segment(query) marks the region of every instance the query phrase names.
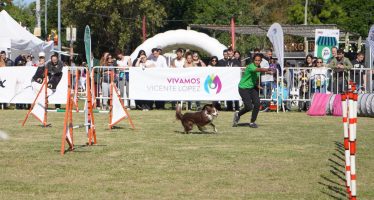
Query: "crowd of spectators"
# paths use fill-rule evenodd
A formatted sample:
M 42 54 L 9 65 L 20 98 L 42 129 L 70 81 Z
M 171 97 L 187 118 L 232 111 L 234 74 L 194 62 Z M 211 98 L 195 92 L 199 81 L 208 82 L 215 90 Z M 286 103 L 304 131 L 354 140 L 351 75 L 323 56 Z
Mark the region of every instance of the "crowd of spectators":
M 44 71 L 44 67 L 47 67 L 49 71 L 48 75 L 49 79 L 48 88 L 55 90 L 59 82 L 62 77 L 62 67 L 66 65 L 60 60 L 59 60 L 57 55 L 53 54 L 46 62 L 46 56 L 44 52 L 38 52 L 38 60 L 34 59 L 33 54 L 22 54 L 17 56 L 14 61 L 7 57 L 6 51 L 0 51 L 0 67 L 24 66 L 27 67 L 38 67 L 38 68 L 32 80 L 39 83 L 43 82 Z M 30 109 L 30 104 L 15 104 L 15 109 Z M 0 108 L 6 108 L 10 105 L 6 103 L 0 103 Z M 60 105 L 56 104 L 56 108 L 60 108 Z
M 175 56 L 173 59 L 169 59 L 162 55 L 162 50 L 160 47 L 156 47 L 151 50 L 151 54 L 147 56 L 145 50 L 140 50 L 135 60 L 133 62 L 128 55 L 125 55 L 121 52 L 117 52 L 116 54 L 117 61 L 111 63 L 112 55 L 108 52 L 103 52 L 99 65 L 104 67 L 104 69 L 95 72 L 100 77 L 95 81 L 100 84 L 96 88 L 96 94 L 102 94 L 101 108 L 105 110 L 107 109 L 108 89 L 107 83 L 109 75 L 106 74 L 105 65 L 115 72 L 115 81 L 119 86 L 121 93 L 128 95 L 129 82 L 128 81 L 128 74 L 123 78 L 121 75 L 121 70 L 117 70 L 110 67 L 124 68 L 129 67 L 156 68 L 179 68 L 202 67 L 245 67 L 245 60 L 241 58 L 241 54 L 239 51 L 235 51 L 230 47 L 226 49 L 222 52 L 222 59 L 220 59 L 216 56 L 212 56 L 208 59 L 201 59 L 199 52 L 186 49 L 178 48 L 175 52 Z M 146 111 L 154 109 L 165 109 L 165 101 L 136 100 L 135 103 L 137 109 L 141 109 Z M 267 68 L 273 68 L 275 71 L 280 69 L 276 61 L 272 56 L 272 51 L 269 49 L 263 58 L 266 63 Z M 238 111 L 240 107 L 239 101 L 226 101 L 226 105 L 225 109 L 229 111 Z M 187 109 L 194 109 L 199 110 L 201 106 L 201 101 L 196 101 L 192 102 L 188 101 Z M 268 75 L 270 85 L 275 86 L 274 81 L 277 73 Z M 213 102 L 215 106 L 222 109 L 221 102 Z M 171 109 L 175 109 L 176 102 L 172 101 L 171 104 Z M 271 90 L 271 86 L 266 91 L 270 96 Z M 96 105 L 100 105 L 99 101 Z M 126 104 L 129 105 L 130 101 Z
M 104 52 L 99 60 L 94 59 L 93 66 L 103 66 L 98 70 L 94 71 L 94 78 L 95 96 L 97 97 L 96 106 L 104 110 L 108 110 L 108 106 L 110 79 L 110 71 L 114 71 L 114 80 L 118 87 L 122 98 L 127 99 L 129 92 L 129 75 L 127 67 L 159 68 L 220 67 L 245 67 L 248 62 L 242 58 L 241 53 L 229 47 L 222 52 L 222 59 L 218 59 L 216 55 L 212 56 L 208 59 L 202 59 L 197 51 L 179 48 L 175 52 L 175 56 L 172 60 L 163 56 L 161 47 L 156 47 L 152 49 L 150 56 L 144 50 L 140 50 L 135 60 L 131 60 L 128 52 L 117 51 L 114 55 L 108 52 Z M 299 70 L 297 76 L 293 77 L 297 82 L 298 98 L 309 99 L 313 93 L 324 93 L 328 92 L 339 93 L 346 87 L 349 79 L 353 80 L 358 84 L 360 89 L 367 87 L 367 76 L 365 76 L 364 53 L 358 53 L 355 59 L 351 61 L 344 56 L 344 51 L 334 47 L 332 50 L 333 57 L 324 63 L 322 58 L 317 58 L 310 55 L 306 56 L 304 64 L 305 70 Z M 254 49 L 253 53 L 262 55 L 262 60 L 260 66 L 262 68 L 271 68 L 271 73 L 261 72 L 260 81 L 258 84 L 260 91 L 260 97 L 265 100 L 263 106 L 268 107 L 271 99 L 274 99 L 274 91 L 278 87 L 281 71 L 280 66 L 274 57 L 271 49 L 265 50 L 263 55 L 259 49 Z M 40 52 L 37 60 L 31 55 L 20 55 L 16 57 L 14 61 L 8 58 L 5 51 L 0 51 L 0 67 L 9 66 L 31 66 L 38 67 L 47 65 L 44 52 Z M 147 111 L 154 109 L 165 109 L 165 101 L 135 100 L 135 108 Z M 240 107 L 239 101 L 226 101 L 226 111 L 238 111 Z M 80 89 L 85 90 L 85 71 L 81 71 L 79 75 Z M 192 109 L 193 102 L 197 111 L 201 106 L 201 101 L 192 102 L 188 101 L 188 109 Z M 27 109 L 30 105 L 17 104 L 16 109 Z M 217 101 L 213 102 L 217 108 L 222 109 L 221 102 Z M 307 110 L 309 105 L 303 105 L 299 110 Z M 175 109 L 176 102 L 171 102 L 171 109 Z M 283 82 L 291 89 L 291 83 Z M 130 101 L 126 100 L 125 105 L 130 106 Z
M 371 77 L 374 81 L 373 76 L 374 71 L 367 68 L 364 62 L 364 55 L 362 52 L 358 52 L 353 60 L 346 57 L 344 51 L 333 46 L 332 51 L 332 56 L 325 64 L 322 58 L 318 58 L 311 55 L 306 56 L 304 64 L 298 72 L 299 74 L 292 80 L 296 82 L 297 88 L 299 92 L 298 96 L 302 99 L 310 99 L 314 93 L 331 93 L 336 94 L 341 93 L 348 89 L 348 83 L 350 80 L 356 83 L 359 92 L 374 92 L 369 90 L 374 86 L 370 86 L 368 77 Z M 309 103 L 305 104 L 299 105 L 299 110 L 308 110 Z M 368 71 L 370 76 L 366 76 Z

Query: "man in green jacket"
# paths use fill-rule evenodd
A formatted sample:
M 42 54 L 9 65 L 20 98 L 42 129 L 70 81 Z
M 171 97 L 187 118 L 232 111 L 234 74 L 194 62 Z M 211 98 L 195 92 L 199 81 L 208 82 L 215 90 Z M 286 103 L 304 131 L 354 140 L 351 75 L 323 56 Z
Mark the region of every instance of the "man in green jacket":
M 341 93 L 345 90 L 347 89 L 348 82 L 349 78 L 348 73 L 352 67 L 352 64 L 349 59 L 344 57 L 344 51 L 340 48 L 337 52 L 337 54 L 336 58 L 333 58 L 329 65 L 330 68 L 333 69 L 333 75 L 332 90 L 334 94 Z

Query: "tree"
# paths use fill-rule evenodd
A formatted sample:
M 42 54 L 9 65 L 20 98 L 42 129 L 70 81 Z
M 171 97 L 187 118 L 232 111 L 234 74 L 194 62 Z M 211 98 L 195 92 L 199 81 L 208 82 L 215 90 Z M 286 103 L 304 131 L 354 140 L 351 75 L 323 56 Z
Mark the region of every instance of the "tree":
M 191 2 L 184 13 L 184 19 L 190 19 L 191 23 L 202 24 L 229 25 L 231 19 L 234 15 L 236 25 L 264 25 L 271 24 L 275 22 L 284 23 L 287 19 L 284 14 L 288 4 L 283 1 L 271 0 L 256 1 L 240 0 L 223 0 L 219 1 L 213 0 L 196 0 Z M 237 35 L 236 47 L 240 52 L 245 53 L 254 48 L 265 48 L 270 46 L 266 36 Z M 230 33 L 224 32 L 216 32 L 214 34 L 219 41 L 224 44 L 229 45 L 231 44 L 231 37 Z M 209 34 L 213 34 L 211 31 Z
M 341 4 L 348 17 L 345 22 L 341 25 L 345 30 L 358 33 L 365 38 L 367 37 L 369 29 L 374 23 L 374 16 L 373 12 L 374 8 L 374 1 L 370 0 L 342 0 Z
M 308 11 L 307 16 L 307 20 L 308 24 L 335 24 L 340 25 L 344 24 L 347 20 L 347 16 L 345 11 L 342 6 L 342 3 L 336 0 L 310 0 L 307 9 Z M 289 7 L 287 11 L 288 15 L 288 22 L 292 24 L 304 24 L 304 10 L 305 0 L 292 0 L 292 6 Z
M 35 18 L 30 17 L 30 15 L 33 16 L 32 9 L 30 6 L 25 6 L 27 5 L 23 4 L 23 1 L 17 2 L 21 5 L 18 6 L 14 5 L 11 0 L 4 0 L 6 1 L 1 1 L 3 2 L 7 5 L 5 6 L 0 6 L 0 12 L 1 10 L 5 10 L 7 11 L 9 15 L 11 15 L 14 20 L 18 22 L 29 30 L 33 30 L 35 23 Z
M 92 32 L 92 43 L 95 55 L 99 55 L 105 51 L 115 51 L 118 47 L 120 50 L 127 49 L 134 49 L 140 43 L 142 36 L 141 32 L 142 22 L 142 16 L 145 15 L 147 19 L 148 34 L 152 34 L 156 33 L 157 29 L 162 26 L 164 22 L 162 21 L 166 16 L 166 14 L 163 6 L 157 4 L 155 0 L 132 1 L 98 0 L 95 1 L 87 0 L 76 1 L 72 0 L 63 1 L 63 26 L 75 25 L 77 27 L 78 37 L 77 46 L 80 47 L 80 52 L 84 52 L 83 35 L 85 26 L 89 25 Z
M 338 28 L 352 33 L 357 33 L 365 39 L 371 26 L 374 22 L 374 18 L 372 12 L 374 9 L 374 1 L 370 0 L 309 0 L 308 11 L 308 24 L 337 24 Z M 292 24 L 304 24 L 304 8 L 305 0 L 292 0 L 293 5 L 289 7 L 288 12 L 288 22 Z

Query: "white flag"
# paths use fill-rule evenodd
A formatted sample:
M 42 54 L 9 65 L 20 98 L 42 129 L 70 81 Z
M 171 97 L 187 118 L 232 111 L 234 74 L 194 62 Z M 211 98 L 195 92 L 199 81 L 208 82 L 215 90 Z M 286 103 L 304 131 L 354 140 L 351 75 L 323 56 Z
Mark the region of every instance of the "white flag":
M 275 52 L 276 55 L 278 59 L 278 63 L 280 64 L 282 71 L 283 72 L 284 64 L 284 37 L 282 28 L 280 24 L 276 23 L 274 23 L 269 29 L 267 35 L 267 36 L 273 45 Z M 282 72 L 282 74 L 283 77 L 283 73 Z
M 38 97 L 35 102 L 35 104 L 31 112 L 31 114 L 37 118 L 41 123 L 44 123 L 45 113 L 46 112 L 45 101 L 46 96 L 45 95 L 45 91 L 44 84 L 42 84 L 40 90 L 41 90 Z
M 369 44 L 371 51 L 373 57 L 374 55 L 374 25 L 372 25 L 368 34 L 367 40 Z
M 70 146 L 73 144 L 73 143 L 70 133 L 69 123 L 66 123 L 66 138 Z
M 115 84 L 112 84 L 113 89 L 112 100 L 112 111 L 111 111 L 112 116 L 110 124 L 112 126 L 119 122 L 120 121 L 125 118 L 127 118 L 127 115 L 124 108 L 122 98 L 121 100 L 119 93 L 118 95 L 117 88 L 113 85 Z

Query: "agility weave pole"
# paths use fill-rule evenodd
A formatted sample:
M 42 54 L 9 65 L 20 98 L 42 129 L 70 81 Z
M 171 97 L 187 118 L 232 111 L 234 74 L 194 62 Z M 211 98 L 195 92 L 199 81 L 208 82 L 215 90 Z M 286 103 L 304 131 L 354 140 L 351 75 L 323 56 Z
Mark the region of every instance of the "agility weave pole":
M 114 73 L 112 72 L 110 72 L 110 76 L 111 80 L 110 85 L 110 100 L 109 123 L 109 129 L 112 129 L 114 125 L 121 121 L 123 119 L 127 118 L 132 128 L 135 129 L 135 127 L 133 123 L 125 105 L 118 92 L 118 89 L 114 83 Z M 114 119 L 113 115 L 114 109 L 120 109 L 122 110 L 119 110 L 123 112 L 119 118 L 117 117 L 114 122 L 113 117 Z M 118 107 L 118 100 L 120 104 L 120 107 Z M 113 105 L 117 105 L 116 107 Z
M 75 69 L 75 74 L 76 80 L 75 78 L 74 93 L 74 100 L 73 98 L 74 105 L 76 108 L 76 112 L 79 112 L 78 101 L 78 88 L 79 84 L 78 84 L 80 80 L 80 76 L 79 71 L 78 69 Z M 74 71 L 73 72 L 74 74 Z
M 72 115 L 73 105 L 74 101 L 71 95 L 71 82 L 70 69 L 68 72 L 68 86 L 67 93 L 66 110 L 64 120 L 64 127 L 62 136 L 61 151 L 60 150 L 61 155 L 64 155 L 65 153 L 65 139 L 69 146 L 69 150 L 74 150 L 73 133 L 73 126 Z
M 87 114 L 88 124 L 87 122 L 88 130 L 88 134 L 87 132 L 88 138 L 88 145 L 92 145 L 92 138 L 94 144 L 97 144 L 96 134 L 95 127 L 93 111 L 92 95 L 91 86 L 90 72 L 91 71 L 87 70 L 86 77 L 86 82 L 87 100 L 87 107 L 84 109 L 87 109 Z
M 349 82 L 349 90 L 344 94 L 342 94 L 343 123 L 344 131 L 344 139 L 345 159 L 345 163 L 346 187 L 348 196 L 350 200 L 356 200 L 357 198 L 356 170 L 356 140 L 357 118 L 357 103 L 358 95 L 356 89 L 355 83 Z
M 48 84 L 48 70 L 49 69 L 45 68 L 44 73 L 44 79 L 39 91 L 34 100 L 22 124 L 22 126 L 24 126 L 30 114 L 32 114 L 42 123 L 43 127 L 47 127 L 47 118 L 48 100 L 47 90 Z M 34 114 L 32 112 L 36 104 L 38 99 L 42 92 L 46 93 L 45 94 L 44 99 L 45 97 L 44 104 L 44 116 L 43 120 Z

